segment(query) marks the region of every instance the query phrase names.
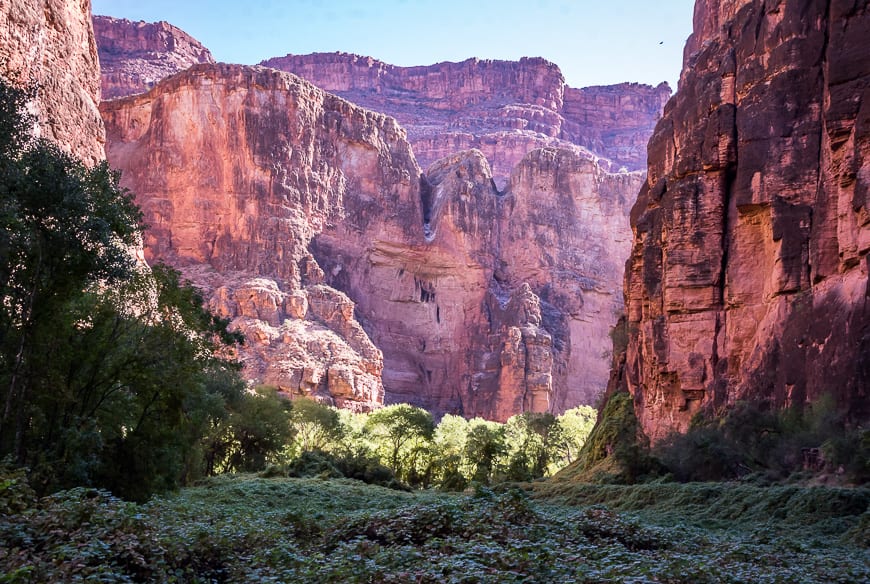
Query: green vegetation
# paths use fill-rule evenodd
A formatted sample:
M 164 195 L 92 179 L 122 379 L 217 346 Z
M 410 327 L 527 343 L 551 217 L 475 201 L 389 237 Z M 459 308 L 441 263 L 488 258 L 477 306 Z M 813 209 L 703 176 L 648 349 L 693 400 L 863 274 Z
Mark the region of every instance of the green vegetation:
M 737 403 L 721 416 L 696 418 L 687 433 L 673 435 L 655 448 L 653 453 L 677 479 L 682 481 L 711 480 L 727 480 L 750 477 L 769 483 L 793 478 L 808 479 L 816 475 L 834 475 L 853 483 L 862 484 L 870 480 L 870 430 L 849 424 L 845 412 L 839 411 L 830 397 L 825 396 L 810 405 L 779 411 L 771 411 L 762 404 L 747 402 Z
M 787 487 L 765 488 L 724 484 L 681 484 L 621 486 L 533 483 L 531 492 L 510 488 L 497 492 L 481 487 L 466 495 L 431 491 L 401 492 L 347 480 L 257 478 L 250 475 L 223 475 L 145 504 L 126 503 L 94 489 L 72 489 L 36 501 L 20 474 L 0 477 L 0 509 L 15 508 L 15 513 L 0 514 L 0 580 L 8 582 L 78 581 L 271 582 L 662 582 L 674 583 L 755 582 L 866 582 L 870 577 L 867 531 L 870 493 L 865 489 Z
M 848 413 L 837 409 L 833 399 L 827 396 L 801 408 L 772 410 L 763 402 L 738 402 L 719 415 L 706 412 L 697 415 L 686 434 L 675 433 L 651 448 L 636 419 L 631 396 L 623 391 L 609 396 L 598 422 L 575 462 L 557 474 L 554 480 L 625 484 L 665 478 L 684 482 L 734 480 L 751 481 L 757 484 L 772 484 L 785 482 L 832 481 L 838 484 L 864 485 L 870 478 L 870 429 L 849 422 Z
M 280 413 L 290 436 L 285 446 L 274 449 L 268 460 L 259 460 L 255 470 L 267 468 L 268 476 L 321 476 L 355 478 L 374 484 L 403 489 L 436 487 L 445 490 L 463 490 L 472 482 L 488 485 L 508 481 L 526 481 L 548 476 L 569 463 L 580 449 L 594 422 L 594 410 L 586 406 L 575 408 L 561 415 L 526 413 L 513 417 L 504 424 L 475 418 L 471 420 L 448 414 L 436 425 L 427 411 L 405 404 L 391 405 L 371 413 L 354 413 L 339 410 L 306 398 L 300 398 L 284 405 Z

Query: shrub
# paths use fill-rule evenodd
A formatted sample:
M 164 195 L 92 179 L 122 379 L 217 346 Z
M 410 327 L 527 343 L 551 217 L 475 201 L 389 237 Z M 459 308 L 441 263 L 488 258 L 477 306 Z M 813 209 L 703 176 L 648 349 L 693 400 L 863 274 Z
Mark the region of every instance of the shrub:
M 722 417 L 698 416 L 685 434 L 673 434 L 656 446 L 655 454 L 674 476 L 680 481 L 712 481 L 760 477 L 768 481 L 780 481 L 790 477 L 811 476 L 815 474 L 833 474 L 858 484 L 866 483 L 870 474 L 870 433 L 862 428 L 847 428 L 844 413 L 838 412 L 832 399 L 824 397 L 804 409 L 793 408 L 774 412 L 764 402 L 738 402 Z
M 408 486 L 400 482 L 390 468 L 381 464 L 377 458 L 357 454 L 353 454 L 341 456 L 320 451 L 305 451 L 287 466 L 286 475 L 292 477 L 348 478 L 359 480 L 365 483 L 377 485 L 399 490 L 410 490 Z

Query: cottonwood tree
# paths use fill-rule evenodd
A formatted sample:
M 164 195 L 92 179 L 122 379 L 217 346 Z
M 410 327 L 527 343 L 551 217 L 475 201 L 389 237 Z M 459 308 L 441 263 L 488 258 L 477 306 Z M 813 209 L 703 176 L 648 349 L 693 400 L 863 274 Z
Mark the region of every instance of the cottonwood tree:
M 594 425 L 597 417 L 597 411 L 590 406 L 579 406 L 568 410 L 561 415 L 557 417 L 555 425 L 550 432 L 550 441 L 552 453 L 551 458 L 551 471 L 559 469 L 576 460 Z
M 484 484 L 492 482 L 500 470 L 500 460 L 507 454 L 508 450 L 505 440 L 505 430 L 502 424 L 475 419 L 469 426 L 469 431 L 466 438 L 465 455 L 474 468 L 472 479 Z
M 334 450 L 341 442 L 344 436 L 344 427 L 341 422 L 338 411 L 330 406 L 320 403 L 310 398 L 302 397 L 293 400 L 290 415 L 290 422 L 293 432 L 293 442 L 298 453 L 309 451 L 324 450 Z
M 118 188 L 116 177 L 104 162 L 91 170 L 47 141 L 28 138 L 27 129 L 33 121 L 23 112 L 27 94 L 3 82 L 0 86 L 0 98 L 3 121 L 0 125 L 0 267 L 0 313 L 3 383 L 2 410 L 0 414 L 0 442 L 4 452 L 12 452 L 19 463 L 25 460 L 25 435 L 30 425 L 27 405 L 35 392 L 42 364 L 52 354 L 46 350 L 59 323 L 69 321 L 70 301 L 97 284 L 110 286 L 131 276 L 135 265 L 128 248 L 136 243 L 141 227 L 141 214 L 129 195 Z
M 381 450 L 385 453 L 389 466 L 398 477 L 406 479 L 425 445 L 431 440 L 434 432 L 434 422 L 430 413 L 422 409 L 406 404 L 398 404 L 385 407 L 370 414 L 366 423 L 366 428 L 373 438 L 381 444 Z

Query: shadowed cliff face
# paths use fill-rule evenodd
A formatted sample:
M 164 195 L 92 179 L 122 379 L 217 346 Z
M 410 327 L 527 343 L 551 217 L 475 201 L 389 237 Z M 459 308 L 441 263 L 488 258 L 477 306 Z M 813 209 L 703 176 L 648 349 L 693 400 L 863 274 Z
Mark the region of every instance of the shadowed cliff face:
M 388 214 L 370 216 L 367 229 L 358 229 L 349 221 L 324 230 L 313 242 L 312 251 L 332 284 L 354 298 L 375 344 L 385 352 L 384 382 L 388 401 L 415 403 L 436 411 L 458 412 L 503 420 L 520 411 L 560 411 L 578 404 L 594 402 L 606 384 L 611 346 L 608 332 L 621 308 L 619 268 L 630 244 L 626 214 L 630 202 L 625 194 L 642 182 L 639 174 L 606 174 L 592 158 L 559 148 L 532 150 L 516 167 L 506 191 L 496 191 L 487 161 L 480 151 L 461 152 L 433 164 L 422 180 L 423 226 L 413 237 L 399 241 L 379 236 L 395 218 Z M 347 199 L 348 217 L 356 215 Z
M 621 306 L 620 267 L 630 244 L 627 194 L 640 187 L 639 173 L 608 174 L 591 155 L 560 148 L 531 151 L 515 169 L 506 191 L 497 191 L 487 159 L 478 151 L 461 152 L 433 164 L 425 176 L 419 171 L 402 128 L 391 118 L 355 106 L 289 74 L 258 67 L 198 65 L 157 85 L 147 94 L 103 103 L 111 163 L 123 171 L 123 183 L 135 192 L 151 227 L 146 236 L 147 257 L 175 265 L 204 290 L 212 305 L 250 339 L 242 354 L 249 376 L 297 394 L 315 395 L 360 410 L 388 401 L 409 401 L 431 409 L 504 419 L 523 410 L 557 411 L 596 399 L 606 383 L 610 344 L 607 332 Z
M 671 430 L 685 430 L 692 415 L 704 407 L 721 407 L 746 398 L 769 400 L 776 407 L 804 404 L 829 391 L 858 419 L 868 417 L 870 318 L 867 290 L 870 217 L 867 198 L 870 170 L 870 16 L 866 3 L 847 0 L 782 0 L 770 2 L 698 0 L 695 13 L 695 32 L 688 42 L 679 91 L 668 104 L 650 142 L 648 179 L 631 214 L 635 245 L 626 269 L 625 289 L 630 338 L 621 382 L 634 394 L 636 409 L 645 431 L 655 441 Z
M 0 74 L 13 83 L 23 86 L 37 84 L 38 91 L 31 105 L 37 121 L 37 134 L 53 141 L 91 166 L 104 158 L 104 129 L 98 110 L 100 93 L 99 76 L 100 72 L 90 13 L 90 0 L 79 1 L 65 0 L 0 0 Z
M 625 83 L 619 85 L 573 89 L 566 86 L 560 70 L 556 65 L 540 58 L 524 58 L 516 62 L 472 59 L 459 63 L 445 63 L 415 67 L 396 67 L 371 58 L 343 53 L 289 55 L 265 61 L 260 64 L 300 75 L 316 85 L 366 107 L 395 117 L 406 129 L 418 160 L 423 167 L 458 151 L 474 148 L 482 151 L 490 163 L 497 184 L 501 189 L 506 185 L 512 170 L 530 150 L 543 147 L 556 147 L 575 150 L 582 156 L 583 148 L 609 160 L 602 163 L 615 171 L 624 165 L 628 170 L 642 169 L 645 164 L 647 140 L 671 90 L 665 83 L 657 87 Z
M 111 99 L 145 92 L 161 79 L 182 71 L 195 64 L 215 62 L 211 53 L 195 39 L 180 29 L 166 22 L 148 23 L 140 21 L 136 22 L 104 16 L 93 16 L 93 23 L 99 54 L 101 73 L 102 99 Z

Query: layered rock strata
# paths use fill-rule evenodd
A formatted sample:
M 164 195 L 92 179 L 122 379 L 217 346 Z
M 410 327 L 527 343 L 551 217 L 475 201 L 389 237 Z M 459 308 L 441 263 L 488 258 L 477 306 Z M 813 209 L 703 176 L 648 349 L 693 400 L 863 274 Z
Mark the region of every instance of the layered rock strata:
M 141 21 L 136 22 L 104 16 L 93 16 L 93 24 L 98 49 L 101 72 L 102 99 L 111 99 L 145 92 L 162 79 L 184 70 L 195 64 L 215 62 L 211 53 L 195 39 L 180 29 L 166 22 L 148 23 Z
M 625 293 L 630 338 L 624 368 L 616 378 L 633 393 L 640 423 L 654 441 L 674 430 L 683 431 L 699 409 L 725 407 L 741 399 L 763 400 L 775 407 L 802 406 L 829 392 L 858 420 L 870 416 L 870 314 L 868 276 L 870 241 L 870 49 L 870 12 L 865 2 L 813 0 L 698 0 L 695 12 L 695 31 L 687 44 L 679 92 L 668 104 L 650 142 L 648 177 L 631 215 L 635 245 L 626 269 Z
M 417 168 L 402 131 L 392 119 L 356 107 L 297 78 L 271 70 L 227 65 L 199 65 L 167 80 L 146 95 L 105 102 L 101 105 L 109 136 L 108 159 L 123 172 L 123 183 L 135 192 L 150 227 L 145 236 L 146 258 L 179 267 L 204 293 L 218 313 L 233 319 L 232 326 L 244 332 L 249 340 L 241 355 L 249 378 L 277 385 L 287 392 L 312 396 L 357 410 L 370 409 L 383 402 L 382 357 L 353 318 L 353 303 L 340 293 L 322 286 L 323 274 L 307 249 L 308 241 L 325 226 L 344 219 L 344 197 L 361 189 L 386 199 L 413 200 Z
M 595 400 L 606 383 L 610 325 L 620 308 L 620 267 L 630 244 L 627 195 L 641 186 L 639 173 L 610 174 L 588 152 L 551 148 L 533 150 L 518 164 L 505 191 L 497 190 L 487 158 L 478 150 L 460 152 L 435 163 L 422 175 L 402 128 L 391 118 L 357 107 L 294 76 L 265 68 L 219 65 L 198 65 L 157 85 L 147 94 L 103 103 L 111 163 L 123 171 L 124 183 L 135 192 L 151 227 L 146 236 L 147 257 L 177 266 L 207 293 L 210 303 L 250 339 L 242 355 L 251 378 L 362 410 L 386 402 L 407 401 L 435 410 L 504 419 L 523 410 L 554 411 Z
M 415 67 L 398 67 L 367 57 L 344 53 L 319 54 L 293 55 L 266 60 L 260 64 L 300 75 L 316 85 L 366 107 L 395 117 L 406 129 L 417 158 L 423 168 L 437 160 L 458 151 L 474 148 L 486 154 L 499 188 L 506 184 L 512 170 L 529 151 L 541 147 L 584 148 L 609 161 L 611 170 L 644 168 L 646 158 L 646 143 L 671 89 L 664 83 L 656 87 L 628 83 L 610 86 L 575 89 L 567 87 L 558 66 L 540 58 L 524 58 L 517 62 L 471 59 L 458 63 L 445 63 Z
M 51 140 L 89 165 L 93 165 L 104 158 L 104 131 L 98 108 L 100 97 L 100 72 L 90 13 L 90 0 L 0 0 L 0 74 L 15 85 L 35 88 L 35 97 L 30 103 L 37 122 L 36 134 Z
M 384 382 L 388 400 L 414 403 L 439 412 L 450 411 L 502 420 L 522 411 L 560 411 L 581 403 L 593 403 L 606 384 L 610 352 L 609 330 L 621 308 L 619 295 L 621 262 L 630 245 L 626 214 L 631 201 L 625 194 L 642 182 L 638 173 L 608 174 L 591 158 L 563 149 L 541 149 L 530 152 L 516 168 L 505 192 L 496 191 L 488 163 L 480 151 L 461 152 L 433 164 L 421 181 L 422 229 L 404 242 L 371 237 L 383 230 L 377 223 L 391 218 L 368 218 L 368 231 L 343 223 L 316 236 L 312 250 L 331 282 L 357 300 L 374 342 L 385 354 Z M 368 255 L 355 251 L 369 247 Z

